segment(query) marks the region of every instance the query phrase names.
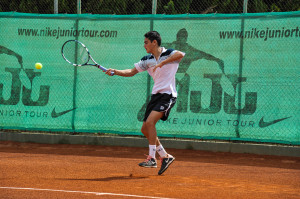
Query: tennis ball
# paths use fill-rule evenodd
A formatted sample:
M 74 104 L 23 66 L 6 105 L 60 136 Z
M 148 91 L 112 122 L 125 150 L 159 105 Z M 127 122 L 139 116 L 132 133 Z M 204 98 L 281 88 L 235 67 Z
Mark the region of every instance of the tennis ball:
M 35 66 L 36 69 L 41 69 L 43 67 L 41 63 L 36 63 Z

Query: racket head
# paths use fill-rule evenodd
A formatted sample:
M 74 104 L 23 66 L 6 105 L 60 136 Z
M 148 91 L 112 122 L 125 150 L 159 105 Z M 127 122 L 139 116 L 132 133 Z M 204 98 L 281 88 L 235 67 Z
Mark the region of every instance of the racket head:
M 90 54 L 88 50 L 84 44 L 77 40 L 67 40 L 63 45 L 61 51 L 63 57 L 66 61 L 74 66 L 80 66 L 87 65 L 90 59 Z

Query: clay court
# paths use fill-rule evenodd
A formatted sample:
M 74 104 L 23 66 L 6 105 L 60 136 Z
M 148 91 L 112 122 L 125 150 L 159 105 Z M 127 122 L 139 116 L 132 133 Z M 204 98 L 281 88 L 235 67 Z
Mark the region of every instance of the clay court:
M 295 198 L 300 198 L 300 158 L 292 157 L 269 156 L 246 154 L 223 153 L 188 150 L 170 149 L 167 151 L 175 156 L 176 160 L 162 176 L 157 175 L 158 169 L 147 169 L 136 166 L 144 158 L 143 154 L 147 153 L 148 148 L 109 147 L 105 146 L 75 145 L 36 144 L 1 141 L 0 146 L 0 198 L 10 199 L 33 198 L 112 198 L 179 198 L 183 199 L 210 198 Z

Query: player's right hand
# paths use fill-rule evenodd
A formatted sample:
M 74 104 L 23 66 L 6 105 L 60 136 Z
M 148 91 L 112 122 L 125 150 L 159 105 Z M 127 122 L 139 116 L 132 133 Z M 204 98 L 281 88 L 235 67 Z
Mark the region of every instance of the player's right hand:
M 108 70 L 104 73 L 106 74 L 110 76 L 111 76 L 111 74 L 113 71 L 115 75 L 115 69 L 108 68 L 110 69 L 106 69 Z M 103 70 L 103 72 L 104 72 L 104 71 Z

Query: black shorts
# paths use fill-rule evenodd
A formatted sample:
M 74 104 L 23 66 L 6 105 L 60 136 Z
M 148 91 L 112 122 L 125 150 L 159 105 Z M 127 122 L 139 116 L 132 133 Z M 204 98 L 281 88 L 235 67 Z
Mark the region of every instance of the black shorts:
M 151 95 L 151 99 L 147 106 L 145 114 L 143 121 L 145 122 L 152 111 L 164 112 L 165 113 L 161 119 L 161 120 L 165 121 L 168 117 L 172 107 L 175 105 L 176 101 L 176 97 L 172 97 L 172 95 L 170 94 L 163 93 L 159 93 Z

